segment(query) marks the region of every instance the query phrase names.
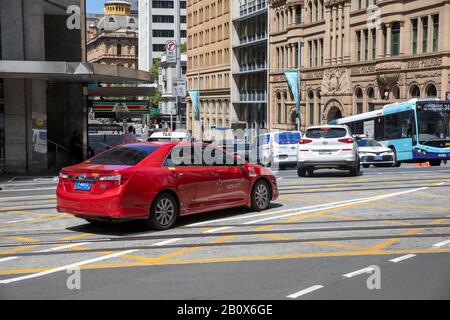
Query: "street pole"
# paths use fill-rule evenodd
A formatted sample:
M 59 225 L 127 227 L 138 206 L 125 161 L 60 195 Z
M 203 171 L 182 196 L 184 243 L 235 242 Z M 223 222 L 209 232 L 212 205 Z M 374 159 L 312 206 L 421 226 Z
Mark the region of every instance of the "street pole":
M 298 118 L 297 130 L 300 131 L 301 119 L 300 111 L 301 107 L 300 108 L 301 94 L 301 51 L 301 42 L 299 39 L 298 44 L 298 55 L 297 59 L 298 63 L 298 92 L 299 108 L 297 116 Z
M 175 28 L 176 53 L 176 74 L 177 78 L 181 78 L 182 74 L 181 69 L 181 49 L 180 45 L 181 39 L 181 17 L 180 0 L 175 0 L 174 3 L 175 14 L 174 18 Z M 180 102 L 180 97 L 176 96 L 176 127 L 178 130 L 181 126 Z

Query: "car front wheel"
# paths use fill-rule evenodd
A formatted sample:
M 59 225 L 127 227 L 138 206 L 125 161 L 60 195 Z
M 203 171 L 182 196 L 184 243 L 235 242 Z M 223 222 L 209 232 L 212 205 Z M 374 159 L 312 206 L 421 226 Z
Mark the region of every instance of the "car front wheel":
M 258 211 L 264 210 L 265 209 L 269 206 L 271 194 L 270 189 L 267 183 L 268 182 L 262 181 L 264 180 L 259 180 L 254 184 L 251 196 L 252 209 Z
M 176 199 L 172 195 L 167 193 L 163 193 L 156 197 L 153 203 L 150 211 L 150 215 L 148 221 L 149 226 L 155 229 L 160 230 L 165 230 L 171 228 L 174 224 L 178 216 L 179 211 Z
M 305 177 L 306 175 L 307 170 L 304 168 L 298 168 L 297 172 L 299 177 Z

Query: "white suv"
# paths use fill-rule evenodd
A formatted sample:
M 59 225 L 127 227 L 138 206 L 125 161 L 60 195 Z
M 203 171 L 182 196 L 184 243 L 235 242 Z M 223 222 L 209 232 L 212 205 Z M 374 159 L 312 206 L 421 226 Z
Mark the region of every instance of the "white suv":
M 305 177 L 307 172 L 309 175 L 313 175 L 315 169 L 329 168 L 343 170 L 349 170 L 352 176 L 358 175 L 360 171 L 360 161 L 358 151 L 358 146 L 354 139 L 348 127 L 341 125 L 326 125 L 322 126 L 314 126 L 308 127 L 303 138 L 300 141 L 298 157 L 298 177 Z

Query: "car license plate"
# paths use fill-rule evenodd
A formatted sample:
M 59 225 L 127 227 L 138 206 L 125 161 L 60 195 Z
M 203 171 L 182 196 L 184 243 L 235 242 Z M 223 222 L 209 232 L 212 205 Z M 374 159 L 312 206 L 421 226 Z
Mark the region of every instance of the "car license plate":
M 75 190 L 88 191 L 90 191 L 91 187 L 92 184 L 89 182 L 76 182 L 75 185 Z
M 319 155 L 330 155 L 333 153 L 331 152 L 319 152 Z
M 382 161 L 383 160 L 383 156 L 374 156 L 374 160 L 377 161 Z

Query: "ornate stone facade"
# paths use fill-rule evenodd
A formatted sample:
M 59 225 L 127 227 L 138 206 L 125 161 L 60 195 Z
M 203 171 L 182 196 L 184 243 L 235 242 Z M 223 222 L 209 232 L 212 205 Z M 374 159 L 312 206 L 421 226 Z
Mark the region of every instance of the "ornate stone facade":
M 354 0 L 305 0 L 301 1 L 289 0 L 271 0 L 270 5 L 270 75 L 269 91 L 272 129 L 295 129 L 295 109 L 284 74 L 284 70 L 298 68 L 298 59 L 300 55 L 301 79 L 301 125 L 302 129 L 311 124 L 325 123 L 333 118 L 381 108 L 386 104 L 416 97 L 424 98 L 431 97 L 445 99 L 446 92 L 450 91 L 449 71 L 450 67 L 450 42 L 448 38 L 450 31 L 450 16 L 450 0 L 415 0 L 406 2 L 397 0 L 369 1 L 366 8 L 366 1 Z

